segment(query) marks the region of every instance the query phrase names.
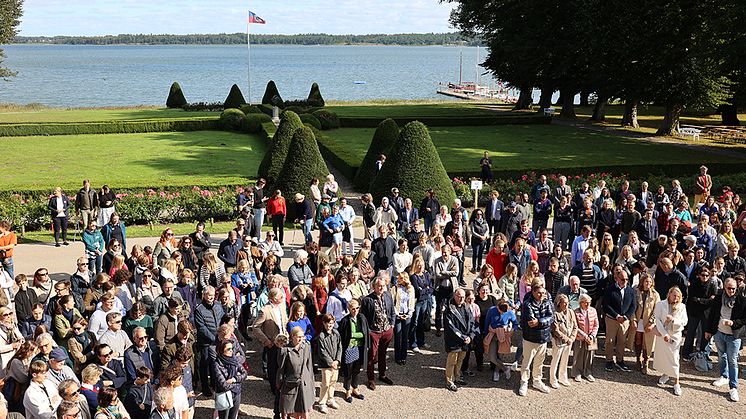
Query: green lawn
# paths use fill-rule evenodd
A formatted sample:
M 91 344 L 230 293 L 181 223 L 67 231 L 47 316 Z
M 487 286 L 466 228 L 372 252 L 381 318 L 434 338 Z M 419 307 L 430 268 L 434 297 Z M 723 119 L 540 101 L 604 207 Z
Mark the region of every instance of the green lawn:
M 505 125 L 501 126 L 467 127 L 430 127 L 430 133 L 447 171 L 452 172 L 479 171 L 478 163 L 485 149 L 491 153 L 495 170 L 527 170 L 549 168 L 634 165 L 647 164 L 654 165 L 662 163 L 673 164 L 716 162 L 733 162 L 733 158 L 662 144 L 657 144 L 641 139 L 623 137 L 590 130 L 554 125 Z M 366 153 L 375 129 L 344 128 L 324 132 L 325 138 L 321 139 L 327 147 L 353 166 L 359 166 Z
M 664 108 L 659 106 L 640 106 L 638 109 L 638 120 L 641 132 L 653 133 L 660 127 L 664 113 Z M 692 125 L 721 125 L 721 117 L 717 114 L 688 114 L 685 112 L 681 119 L 681 124 Z M 624 111 L 624 105 L 610 105 L 606 107 L 606 123 L 613 126 L 619 126 L 621 122 Z M 592 116 L 594 107 L 575 107 L 576 115 L 580 118 L 588 119 Z M 746 119 L 746 114 L 739 114 L 739 118 L 743 124 Z M 555 107 L 559 109 L 562 107 Z
M 107 182 L 115 188 L 140 187 L 239 184 L 255 177 L 258 166 L 266 151 L 266 145 L 259 136 L 219 131 L 91 135 L 46 136 L 15 138 L 3 142 L 3 158 L 0 162 L 0 171 L 4 174 L 0 189 L 7 190 L 51 189 L 57 185 L 67 189 L 79 188 L 82 179 L 89 178 L 96 187 Z
M 166 118 L 173 119 L 215 118 L 219 116 L 219 112 L 184 111 L 180 109 L 134 108 L 108 109 L 59 109 L 49 108 L 31 109 L 12 107 L 0 107 L 0 123 L 47 122 L 75 122 L 129 120 L 156 119 Z
M 402 104 L 344 104 L 328 106 L 325 109 L 335 112 L 341 117 L 368 117 L 372 118 L 391 117 L 438 117 L 451 116 L 455 117 L 472 116 L 490 116 L 510 110 L 510 105 L 501 104 L 475 103 L 464 101 L 455 101 L 451 102 Z

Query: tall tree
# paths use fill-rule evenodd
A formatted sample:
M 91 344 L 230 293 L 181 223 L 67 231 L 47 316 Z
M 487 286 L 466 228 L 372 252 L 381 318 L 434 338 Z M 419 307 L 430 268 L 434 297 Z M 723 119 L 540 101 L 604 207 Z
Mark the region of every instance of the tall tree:
M 0 0 L 0 45 L 8 43 L 17 33 L 17 27 L 20 22 L 20 18 L 22 14 L 22 6 L 23 0 Z M 10 77 L 15 76 L 16 73 L 2 66 L 3 60 L 5 56 L 3 49 L 0 48 L 0 78 L 6 80 Z

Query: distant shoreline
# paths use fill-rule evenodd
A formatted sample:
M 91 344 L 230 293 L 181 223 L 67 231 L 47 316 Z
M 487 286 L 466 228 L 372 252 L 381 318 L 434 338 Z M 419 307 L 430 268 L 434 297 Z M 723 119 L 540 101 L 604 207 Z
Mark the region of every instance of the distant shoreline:
M 477 39 L 467 39 L 457 32 L 449 33 L 401 34 L 338 35 L 320 34 L 279 35 L 251 34 L 251 45 L 292 45 L 315 46 L 323 45 L 348 46 L 476 46 L 481 45 L 481 41 Z M 246 33 L 233 33 L 231 34 L 194 34 L 180 35 L 158 34 L 128 34 L 97 36 L 17 36 L 9 43 L 19 45 L 162 45 L 246 45 Z

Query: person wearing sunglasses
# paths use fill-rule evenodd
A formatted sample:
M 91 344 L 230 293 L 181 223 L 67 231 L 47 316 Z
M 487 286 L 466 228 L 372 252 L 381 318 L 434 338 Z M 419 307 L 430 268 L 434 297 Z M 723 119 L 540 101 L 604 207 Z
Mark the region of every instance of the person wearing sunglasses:
M 739 289 L 736 279 L 730 278 L 725 280 L 723 290 L 719 291 L 713 301 L 704 324 L 705 332 L 704 336 L 707 341 L 714 336 L 715 341 L 718 351 L 719 377 L 711 384 L 717 387 L 721 387 L 728 383 L 729 389 L 729 399 L 734 402 L 739 402 L 738 385 L 738 358 L 746 323 L 746 293 L 743 289 Z
M 99 343 L 109 345 L 113 351 L 112 358 L 122 362 L 124 361 L 124 351 L 132 345 L 132 341 L 122 327 L 123 322 L 121 313 L 117 312 L 113 312 L 106 315 L 106 321 L 109 328 L 99 337 Z
M 166 260 L 170 258 L 173 253 L 178 250 L 176 239 L 175 241 L 173 230 L 167 227 L 162 233 L 159 240 L 156 244 L 153 250 L 153 260 L 158 262 L 156 266 L 163 267 Z
M 127 380 L 122 362 L 114 358 L 115 353 L 109 345 L 105 344 L 99 344 L 96 348 L 95 352 L 96 356 L 95 365 L 101 369 L 102 373 L 98 382 L 99 387 L 107 387 L 112 386 L 120 390 Z
M 58 418 L 61 416 L 66 419 L 91 419 L 91 413 L 86 398 L 81 393 L 79 384 L 76 379 L 65 379 L 58 386 L 58 394 L 62 397 L 62 401 L 57 410 Z

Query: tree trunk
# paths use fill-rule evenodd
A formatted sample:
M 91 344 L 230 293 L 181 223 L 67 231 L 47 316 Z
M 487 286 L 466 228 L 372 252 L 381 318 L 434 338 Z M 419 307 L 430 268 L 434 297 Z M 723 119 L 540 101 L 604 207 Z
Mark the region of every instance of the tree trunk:
M 560 89 L 560 93 L 556 102 L 555 103 L 556 106 L 560 106 L 563 104 L 564 98 L 563 93 Z
M 538 113 L 542 113 L 546 107 L 547 108 L 551 107 L 551 99 L 554 89 L 545 87 L 541 90 L 541 94 L 539 102 L 539 108 Z
M 666 105 L 665 113 L 663 121 L 661 126 L 656 133 L 658 135 L 675 135 L 679 132 L 679 127 L 681 114 L 683 110 L 683 105 L 679 104 L 674 104 L 670 105 Z
M 592 121 L 601 122 L 605 122 L 605 115 L 606 107 L 608 100 L 607 95 L 599 94 L 595 105 L 591 119 Z
M 528 110 L 531 108 L 532 98 L 531 96 L 532 92 L 532 86 L 521 86 L 518 100 L 512 110 Z
M 639 128 L 639 125 L 637 117 L 638 100 L 635 98 L 627 98 L 625 102 L 624 114 L 622 118 L 621 125 L 634 128 Z
M 722 119 L 722 125 L 733 126 L 740 126 L 740 121 L 738 118 L 737 109 L 737 105 L 726 104 L 722 104 L 718 109 Z
M 584 107 L 590 106 L 589 105 L 589 100 L 590 92 L 588 91 L 581 91 L 580 94 L 579 106 Z
M 563 99 L 561 112 L 559 116 L 563 118 L 573 119 L 577 118 L 574 109 L 574 91 L 566 90 L 568 91 L 561 91 L 560 95 Z

